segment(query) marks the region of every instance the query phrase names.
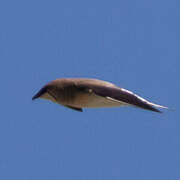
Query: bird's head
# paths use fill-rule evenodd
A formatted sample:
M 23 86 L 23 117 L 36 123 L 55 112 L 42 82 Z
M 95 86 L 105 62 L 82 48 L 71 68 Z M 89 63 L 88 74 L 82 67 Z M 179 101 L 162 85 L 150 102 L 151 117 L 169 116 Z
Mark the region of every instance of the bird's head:
M 53 88 L 54 90 L 53 85 L 48 84 L 46 85 L 39 90 L 32 98 L 32 100 L 34 100 L 38 98 L 49 100 L 53 102 L 56 102 L 56 99 L 54 95 L 53 90 Z

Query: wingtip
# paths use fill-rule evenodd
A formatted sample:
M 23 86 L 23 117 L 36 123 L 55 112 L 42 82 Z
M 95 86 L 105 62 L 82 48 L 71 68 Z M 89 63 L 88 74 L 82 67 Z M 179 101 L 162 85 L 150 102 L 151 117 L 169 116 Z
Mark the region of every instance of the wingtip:
M 158 113 L 164 113 L 162 111 L 152 106 L 150 107 L 146 110 L 150 110 Z
M 164 106 L 157 104 L 156 104 L 149 102 L 149 106 L 150 105 L 157 108 L 166 109 L 170 109 L 166 106 Z

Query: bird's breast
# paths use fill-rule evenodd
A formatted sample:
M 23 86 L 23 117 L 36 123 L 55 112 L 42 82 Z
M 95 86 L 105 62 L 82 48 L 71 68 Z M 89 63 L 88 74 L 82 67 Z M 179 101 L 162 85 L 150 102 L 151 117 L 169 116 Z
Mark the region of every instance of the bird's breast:
M 126 105 L 126 103 L 115 101 L 105 98 L 107 97 L 102 97 L 97 95 L 93 93 L 80 93 L 82 94 L 77 94 L 74 98 L 74 99 L 69 105 L 76 107 L 87 108 L 109 107 L 114 107 L 119 106 Z

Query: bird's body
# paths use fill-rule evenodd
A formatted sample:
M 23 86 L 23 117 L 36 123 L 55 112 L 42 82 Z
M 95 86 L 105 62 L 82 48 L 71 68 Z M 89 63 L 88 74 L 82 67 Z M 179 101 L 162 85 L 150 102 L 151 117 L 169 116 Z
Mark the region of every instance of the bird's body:
M 111 83 L 104 81 L 95 79 L 75 78 L 66 78 L 62 79 L 58 79 L 50 82 L 41 89 L 32 99 L 41 98 L 51 100 L 51 101 L 73 109 L 75 110 L 82 111 L 82 108 L 90 108 L 109 107 L 113 107 L 133 105 L 134 106 L 153 111 L 160 112 L 159 110 L 154 107 L 166 108 L 166 107 L 154 104 L 149 102 L 133 93 L 129 91 L 119 87 Z

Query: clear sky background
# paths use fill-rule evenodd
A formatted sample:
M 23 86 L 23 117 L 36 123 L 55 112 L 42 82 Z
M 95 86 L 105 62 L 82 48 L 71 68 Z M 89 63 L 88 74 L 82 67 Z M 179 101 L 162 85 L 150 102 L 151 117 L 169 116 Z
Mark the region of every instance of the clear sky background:
M 180 180 L 180 115 L 179 111 L 180 87 L 179 83 L 180 75 L 180 1 L 176 0 L 88 0 L 61 0 L 57 1 L 35 0 L 28 1 L 20 0 L 0 0 L 0 76 L 1 86 L 0 95 L 1 99 L 0 104 L 1 109 L 0 118 L 0 180 L 7 180 L 121 180 Z M 44 100 L 31 101 L 32 96 L 48 81 L 62 77 L 85 77 L 96 78 L 112 82 L 121 87 L 126 88 L 156 103 L 168 106 L 176 111 L 166 111 L 162 114 L 155 113 L 135 108 L 85 109 L 82 114 Z

